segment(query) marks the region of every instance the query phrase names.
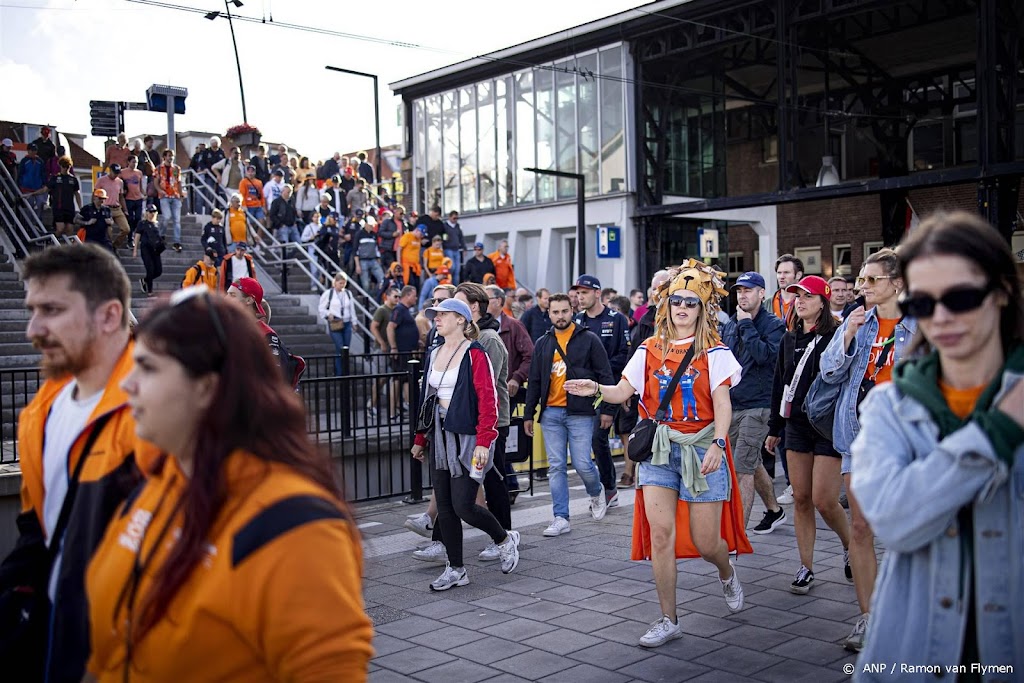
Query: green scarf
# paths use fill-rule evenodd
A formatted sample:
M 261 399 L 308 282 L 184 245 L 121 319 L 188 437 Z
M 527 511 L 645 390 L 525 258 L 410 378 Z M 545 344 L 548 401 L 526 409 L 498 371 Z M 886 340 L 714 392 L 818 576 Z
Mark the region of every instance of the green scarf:
M 934 351 L 920 359 L 897 366 L 893 372 L 893 382 L 903 395 L 913 398 L 926 408 L 939 428 L 940 438 L 944 438 L 970 421 L 975 422 L 987 435 L 998 457 L 1012 466 L 1015 449 L 1024 443 L 1024 430 L 1007 414 L 991 404 L 1000 389 L 1005 371 L 1024 373 L 1024 345 L 1018 345 L 1009 353 L 1003 366 L 980 396 L 972 413 L 966 420 L 962 420 L 951 411 L 939 389 L 940 365 L 938 353 Z

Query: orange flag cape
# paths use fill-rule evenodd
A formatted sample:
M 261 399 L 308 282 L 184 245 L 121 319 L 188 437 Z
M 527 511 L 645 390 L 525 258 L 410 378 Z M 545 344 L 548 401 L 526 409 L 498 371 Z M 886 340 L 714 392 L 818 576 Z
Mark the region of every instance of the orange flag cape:
M 743 521 L 743 511 L 731 451 L 731 445 L 727 444 L 726 452 L 731 482 L 731 493 L 730 500 L 723 503 L 721 525 L 721 537 L 727 542 L 729 550 L 744 554 L 753 552 L 745 531 Z M 636 490 L 631 555 L 631 560 L 651 560 L 651 539 L 650 528 L 645 511 L 642 488 L 638 486 Z M 676 558 L 680 559 L 700 557 L 691 539 L 688 509 L 688 503 L 680 500 L 677 505 L 676 520 Z

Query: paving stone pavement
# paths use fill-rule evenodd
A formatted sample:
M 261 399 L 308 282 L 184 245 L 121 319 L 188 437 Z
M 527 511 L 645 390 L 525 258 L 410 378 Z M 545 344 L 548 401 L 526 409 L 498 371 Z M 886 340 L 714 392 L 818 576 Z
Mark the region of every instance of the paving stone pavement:
M 552 539 L 541 536 L 552 516 L 546 482 L 539 482 L 532 497 L 522 493 L 513 509 L 513 525 L 522 533 L 520 566 L 510 575 L 502 575 L 499 564 L 476 559 L 489 539 L 465 525 L 465 560 L 471 584 L 435 594 L 427 587 L 445 566 L 414 560 L 410 552 L 426 540 L 401 526 L 408 515 L 425 511 L 426 505 L 407 506 L 395 501 L 356 506 L 356 515 L 364 537 L 364 598 L 375 628 L 375 656 L 370 665 L 370 682 L 414 681 L 452 683 L 541 681 L 562 683 L 763 681 L 827 683 L 849 679 L 842 668 L 856 659 L 841 646 L 859 615 L 854 588 L 843 576 L 842 545 L 819 516 L 815 549 L 816 583 L 807 596 L 794 595 L 787 590 L 799 566 L 791 506 L 786 506 L 787 521 L 769 535 L 748 534 L 755 554 L 741 556 L 736 567 L 745 591 L 745 606 L 738 614 L 728 612 L 715 568 L 699 559 L 678 561 L 678 614 L 685 636 L 650 651 L 636 645 L 639 638 L 660 614 L 650 563 L 629 561 L 634 492 L 621 490 L 621 504 L 598 523 L 589 517 L 582 485 L 570 491 L 572 532 Z M 765 509 L 756 499 L 749 527 L 759 522 Z M 781 477 L 775 482 L 779 494 L 786 484 Z

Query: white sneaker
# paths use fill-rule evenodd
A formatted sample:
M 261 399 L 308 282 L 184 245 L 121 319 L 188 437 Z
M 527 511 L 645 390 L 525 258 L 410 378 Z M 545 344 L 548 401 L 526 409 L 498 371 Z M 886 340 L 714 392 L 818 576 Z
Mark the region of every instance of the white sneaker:
M 651 648 L 659 646 L 672 639 L 680 638 L 683 634 L 678 623 L 673 624 L 669 617 L 665 616 L 652 624 L 646 633 L 639 639 L 639 646 Z
M 793 492 L 792 485 L 788 485 L 782 494 L 776 499 L 779 504 L 784 504 L 788 505 L 794 503 Z
M 406 519 L 403 524 L 404 528 L 426 538 L 430 538 L 434 527 L 433 522 L 428 513 L 425 512 Z
M 444 591 L 457 586 L 464 586 L 469 584 L 468 574 L 465 568 L 456 569 L 451 567 L 450 564 L 446 564 L 446 569 L 441 575 L 430 584 L 431 591 Z
M 610 496 L 606 496 L 606 505 L 608 509 L 619 507 L 619 494 L 617 489 L 612 492 Z
M 727 580 L 721 582 L 724 596 L 730 611 L 736 612 L 742 609 L 744 602 L 744 592 L 740 582 L 734 565 L 730 562 L 733 569 L 732 576 Z
M 500 556 L 502 572 L 506 574 L 510 573 L 517 567 L 519 560 L 519 552 L 518 547 L 520 540 L 520 535 L 518 531 L 511 530 L 507 532 L 508 539 L 500 545 L 496 546 Z
M 594 519 L 599 521 L 605 517 L 608 507 L 603 486 L 597 495 L 590 498 L 590 510 Z
M 543 535 L 547 537 L 553 537 L 568 533 L 571 531 L 570 523 L 567 519 L 560 517 L 555 517 L 553 523 L 543 531 Z
M 487 544 L 484 550 L 479 553 L 478 558 L 484 561 L 492 561 L 500 559 L 499 546 L 492 541 Z
M 864 642 L 870 614 L 866 613 L 860 617 L 851 633 L 844 641 L 844 648 L 854 652 L 860 652 L 863 648 Z
M 448 559 L 446 550 L 444 544 L 439 541 L 433 541 L 424 550 L 417 550 L 412 553 L 412 557 L 418 560 L 437 563 L 446 563 Z

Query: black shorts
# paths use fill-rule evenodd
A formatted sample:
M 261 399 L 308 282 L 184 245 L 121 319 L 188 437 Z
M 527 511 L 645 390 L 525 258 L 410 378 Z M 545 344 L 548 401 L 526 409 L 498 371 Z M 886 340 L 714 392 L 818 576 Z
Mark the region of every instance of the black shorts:
M 73 223 L 76 213 L 74 210 L 66 210 L 58 209 L 52 212 L 54 223 Z
M 811 425 L 804 414 L 791 416 L 786 422 L 785 433 L 785 448 L 790 451 L 841 458 L 840 454 L 835 450 L 831 442 L 820 435 Z
M 619 407 L 613 419 L 613 425 L 615 434 L 621 437 L 627 435 L 635 428 L 638 421 L 638 409 L 639 397 L 634 395 L 630 400 L 630 406 L 628 410 L 623 406 Z

